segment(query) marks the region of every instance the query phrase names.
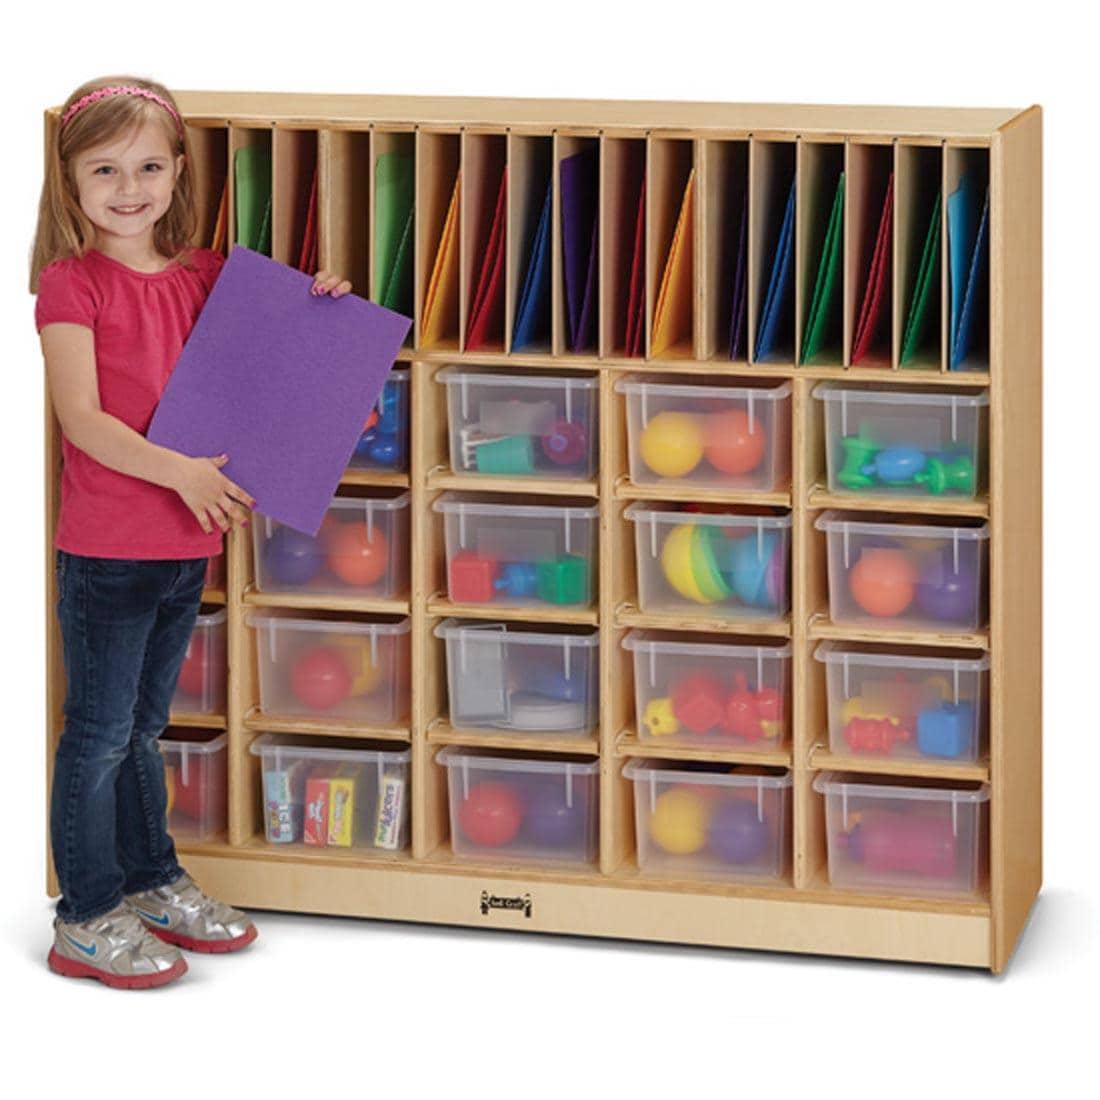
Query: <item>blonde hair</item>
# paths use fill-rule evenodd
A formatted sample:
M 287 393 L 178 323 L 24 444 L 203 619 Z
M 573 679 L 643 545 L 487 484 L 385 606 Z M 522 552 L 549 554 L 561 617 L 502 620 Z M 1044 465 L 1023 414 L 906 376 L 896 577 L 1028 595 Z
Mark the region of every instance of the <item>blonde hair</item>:
M 39 275 L 45 266 L 57 259 L 84 255 L 94 239 L 94 227 L 80 207 L 72 169 L 75 157 L 91 148 L 131 134 L 147 121 L 161 125 L 174 155 L 183 154 L 185 160 L 175 185 L 170 207 L 154 226 L 154 245 L 158 253 L 169 258 L 186 258 L 197 228 L 191 149 L 185 126 L 181 135 L 172 116 L 161 106 L 138 95 L 108 95 L 81 108 L 62 129 L 58 123 L 71 105 L 96 89 L 116 85 L 129 85 L 150 90 L 169 102 L 179 112 L 171 93 L 161 84 L 140 77 L 114 76 L 94 79 L 73 90 L 57 115 L 48 114 L 45 173 L 30 264 L 30 292 L 37 293 Z

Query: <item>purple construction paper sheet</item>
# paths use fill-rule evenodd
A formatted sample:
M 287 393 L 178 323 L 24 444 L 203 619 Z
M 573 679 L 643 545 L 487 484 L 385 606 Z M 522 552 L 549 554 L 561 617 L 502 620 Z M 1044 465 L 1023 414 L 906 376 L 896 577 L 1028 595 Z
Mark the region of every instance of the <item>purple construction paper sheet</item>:
M 736 254 L 733 296 L 733 305 L 731 315 L 729 359 L 734 360 L 740 357 L 743 344 L 744 330 L 744 323 L 746 312 L 745 303 L 747 287 L 746 277 L 747 233 L 747 207 L 748 201 L 746 195 L 743 206 Z
M 351 294 L 337 298 L 310 295 L 313 277 L 237 245 L 233 249 L 185 345 L 166 386 L 148 432 L 149 440 L 194 457 L 230 455 L 221 472 L 255 496 L 257 511 L 302 532 L 315 536 L 411 323 L 411 319 Z
M 579 341 L 584 299 L 589 283 L 592 237 L 594 229 L 598 183 L 598 161 L 594 147 L 562 159 L 560 166 L 562 232 L 564 258 L 564 277 L 569 328 L 569 346 L 575 350 Z

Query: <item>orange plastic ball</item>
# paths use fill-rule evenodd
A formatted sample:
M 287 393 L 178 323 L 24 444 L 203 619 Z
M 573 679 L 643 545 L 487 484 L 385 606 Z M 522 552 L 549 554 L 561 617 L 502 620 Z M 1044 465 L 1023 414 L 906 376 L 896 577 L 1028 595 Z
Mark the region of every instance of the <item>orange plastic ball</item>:
M 389 563 L 389 550 L 388 541 L 377 526 L 369 531 L 366 525 L 360 522 L 332 524 L 326 534 L 329 567 L 333 573 L 348 585 L 364 587 L 374 584 L 384 577 Z
M 867 548 L 848 573 L 849 589 L 858 606 L 872 616 L 889 617 L 902 614 L 911 604 L 914 598 L 918 576 L 917 569 L 908 554 L 903 550 L 884 548 Z
M 759 416 L 750 419 L 746 411 L 738 408 L 708 416 L 706 423 L 704 452 L 707 461 L 720 472 L 733 475 L 747 474 L 755 470 L 763 461 L 767 444 L 767 434 Z

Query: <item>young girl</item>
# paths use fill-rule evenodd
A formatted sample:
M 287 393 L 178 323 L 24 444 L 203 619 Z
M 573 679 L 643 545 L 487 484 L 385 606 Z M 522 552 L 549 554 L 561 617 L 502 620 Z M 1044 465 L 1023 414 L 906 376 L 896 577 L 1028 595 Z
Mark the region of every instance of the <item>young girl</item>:
M 196 220 L 189 140 L 178 109 L 166 88 L 147 80 L 121 77 L 90 81 L 68 97 L 48 160 L 32 261 L 31 282 L 51 398 L 62 432 L 63 468 L 55 566 L 67 688 L 64 727 L 55 758 L 50 814 L 51 849 L 61 890 L 49 967 L 64 976 L 96 978 L 113 987 L 142 988 L 171 982 L 188 969 L 176 945 L 210 953 L 236 950 L 255 940 L 257 931 L 246 915 L 206 896 L 181 868 L 166 828 L 167 793 L 158 745 L 200 604 L 209 557 L 222 553 L 222 532 L 246 523 L 253 498 L 219 471 L 229 456 L 192 457 L 152 444 L 144 436 L 167 379 L 224 262 L 218 252 L 190 247 Z M 346 280 L 319 271 L 310 292 L 342 295 L 352 288 Z

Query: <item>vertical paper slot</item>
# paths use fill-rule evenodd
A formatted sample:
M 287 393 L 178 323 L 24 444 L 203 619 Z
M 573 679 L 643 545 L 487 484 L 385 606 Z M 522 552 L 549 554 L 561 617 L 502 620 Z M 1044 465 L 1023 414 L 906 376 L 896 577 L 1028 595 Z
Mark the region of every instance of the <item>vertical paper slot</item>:
M 854 143 L 850 143 L 847 179 L 850 190 L 848 236 L 851 259 L 848 269 L 848 298 L 850 333 L 849 365 L 866 367 L 888 367 L 892 365 L 893 269 L 894 145 Z
M 604 227 L 603 268 L 600 283 L 602 296 L 601 323 L 601 345 L 606 355 L 626 357 L 641 357 L 645 356 L 646 224 L 646 144 L 644 138 L 604 138 L 605 204 L 601 220 Z
M 747 359 L 748 160 L 748 141 L 706 141 L 705 146 L 705 172 L 700 197 L 703 201 L 704 266 L 703 277 L 707 289 L 701 336 L 703 359 L 742 361 Z
M 508 279 L 506 303 L 512 302 L 511 310 L 505 312 L 509 322 L 505 335 L 508 348 L 515 352 L 549 353 L 551 349 L 552 209 L 552 140 L 546 136 L 522 136 L 512 134 L 508 155 L 511 186 L 507 239 L 507 265 Z
M 562 327 L 562 350 L 567 353 L 592 355 L 597 352 L 598 324 L 598 284 L 600 157 L 599 139 L 592 137 L 561 136 L 558 145 L 558 178 L 560 211 L 561 285 L 562 291 L 559 311 Z
M 650 354 L 652 358 L 691 358 L 694 354 L 695 250 L 695 200 L 694 143 L 688 139 L 653 139 L 650 146 L 651 190 L 649 201 L 651 231 L 648 243 L 648 263 L 651 307 Z
M 989 370 L 989 155 L 987 149 L 952 147 L 946 149 L 944 166 L 946 203 L 947 254 L 948 370 Z
M 372 300 L 389 309 L 413 318 L 413 268 L 415 212 L 415 146 L 413 133 L 375 131 L 373 156 L 374 216 L 372 279 Z
M 505 241 L 507 190 L 506 135 L 463 134 L 462 174 L 464 183 L 460 206 L 462 213 L 462 259 L 465 294 L 461 296 L 465 350 L 482 350 L 502 352 L 504 348 L 504 295 Z
M 234 128 L 232 132 L 233 140 L 234 243 L 265 255 L 271 256 L 272 232 L 272 134 L 270 129 L 246 128 Z
M 369 298 L 370 148 L 370 131 L 327 130 L 320 133 L 318 174 L 319 192 L 318 214 L 319 264 L 324 268 L 341 274 L 351 281 L 355 294 Z
M 897 223 L 895 238 L 897 244 L 896 271 L 895 335 L 898 366 L 903 369 L 939 370 L 941 362 L 942 272 L 941 257 L 943 206 L 942 189 L 942 150 L 940 146 L 903 145 L 898 146 L 896 219 Z
M 318 139 L 316 131 L 277 127 L 273 134 L 272 230 L 272 258 L 311 275 L 318 270 L 317 179 L 318 157 Z
M 750 277 L 749 298 L 751 361 L 755 363 L 794 363 L 794 279 L 795 161 L 796 147 L 793 142 L 753 141 L 750 159 L 751 194 L 750 199 Z
M 195 246 L 225 252 L 228 238 L 227 227 L 228 203 L 228 131 L 223 127 L 207 127 L 188 125 L 188 136 L 192 155 L 191 172 L 196 208 L 196 235 L 192 242 Z
M 419 130 L 417 154 L 419 161 L 418 191 L 416 205 L 420 212 L 421 230 L 417 240 L 417 297 L 421 304 L 417 344 L 421 347 L 457 350 L 459 346 L 459 208 L 461 199 L 460 138 L 459 133 L 435 133 Z
M 798 203 L 799 240 L 803 247 L 800 253 L 799 278 L 801 310 L 799 337 L 799 364 L 839 366 L 843 363 L 844 194 L 846 184 L 844 145 L 806 142 L 801 147 L 801 190 Z

